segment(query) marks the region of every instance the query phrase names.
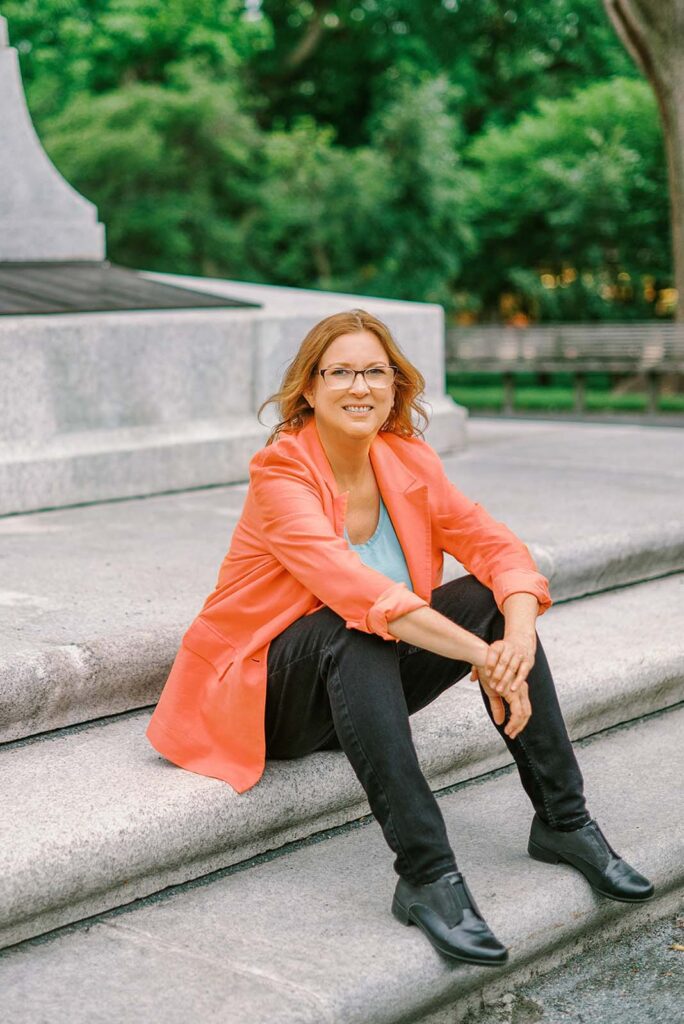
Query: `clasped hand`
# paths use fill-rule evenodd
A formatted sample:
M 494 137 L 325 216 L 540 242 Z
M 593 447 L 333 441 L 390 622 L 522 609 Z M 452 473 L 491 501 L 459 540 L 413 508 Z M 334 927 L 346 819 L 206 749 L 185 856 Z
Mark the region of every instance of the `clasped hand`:
M 504 700 L 510 705 L 510 718 L 503 731 L 513 740 L 525 727 L 532 713 L 528 691 L 527 676 L 534 664 L 536 649 L 536 634 L 533 635 L 511 635 L 489 645 L 485 664 L 481 666 L 472 665 L 470 679 L 479 681 L 489 700 L 495 723 L 500 726 L 505 720 Z

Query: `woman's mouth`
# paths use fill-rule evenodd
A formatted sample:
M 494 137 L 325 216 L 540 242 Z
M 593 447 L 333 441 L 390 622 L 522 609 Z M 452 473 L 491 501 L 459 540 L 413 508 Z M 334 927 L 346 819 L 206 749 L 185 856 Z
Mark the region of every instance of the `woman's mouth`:
M 367 405 L 349 405 L 343 407 L 350 415 L 359 417 L 365 415 L 370 412 L 372 407 Z

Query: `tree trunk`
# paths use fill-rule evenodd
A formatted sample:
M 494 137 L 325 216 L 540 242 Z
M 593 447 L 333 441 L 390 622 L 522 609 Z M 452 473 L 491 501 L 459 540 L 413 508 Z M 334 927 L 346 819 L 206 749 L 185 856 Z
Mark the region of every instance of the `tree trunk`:
M 620 39 L 653 88 L 659 107 L 663 131 L 668 172 L 671 216 L 671 238 L 675 287 L 677 291 L 676 319 L 684 323 L 684 0 L 604 0 L 604 5 Z

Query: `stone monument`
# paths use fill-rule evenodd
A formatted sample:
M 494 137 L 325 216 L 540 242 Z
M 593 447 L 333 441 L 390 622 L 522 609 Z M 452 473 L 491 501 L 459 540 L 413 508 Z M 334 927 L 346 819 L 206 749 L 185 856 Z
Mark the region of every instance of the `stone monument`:
M 105 255 L 105 229 L 99 222 L 95 206 L 72 188 L 59 173 L 45 153 L 33 127 L 23 92 L 16 49 L 9 46 L 6 20 L 0 16 L 0 138 L 3 142 L 0 148 L 0 261 L 87 260 L 103 260 Z

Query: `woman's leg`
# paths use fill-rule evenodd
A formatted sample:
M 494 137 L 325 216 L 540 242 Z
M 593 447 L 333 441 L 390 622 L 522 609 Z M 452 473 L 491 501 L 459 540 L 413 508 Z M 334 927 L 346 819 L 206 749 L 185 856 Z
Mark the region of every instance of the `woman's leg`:
M 505 703 L 506 715 L 504 723 L 496 726 L 487 696 L 480 685 L 480 691 L 488 714 L 515 760 L 522 784 L 541 820 L 553 828 L 568 831 L 578 828 L 591 820 L 586 808 L 582 777 L 560 708 L 553 679 L 542 644 L 537 636 L 535 664 L 527 676 L 532 714 L 525 728 L 512 740 L 505 734 L 504 727 L 510 716 L 509 706 Z M 505 621 L 494 600 L 492 592 L 471 574 L 449 582 L 433 591 L 431 605 L 451 620 L 490 643 L 503 637 Z M 457 661 L 400 642 L 397 646 L 404 688 L 410 715 L 430 703 L 438 694 L 469 673 L 471 668 L 469 663 Z
M 457 866 L 440 809 L 420 767 L 413 743 L 395 643 L 347 627 L 343 619 L 327 607 L 300 618 L 273 640 L 269 646 L 266 715 L 267 758 L 298 757 L 314 750 L 342 747 L 368 797 L 369 804 L 395 857 L 394 870 L 415 885 L 433 881 Z

